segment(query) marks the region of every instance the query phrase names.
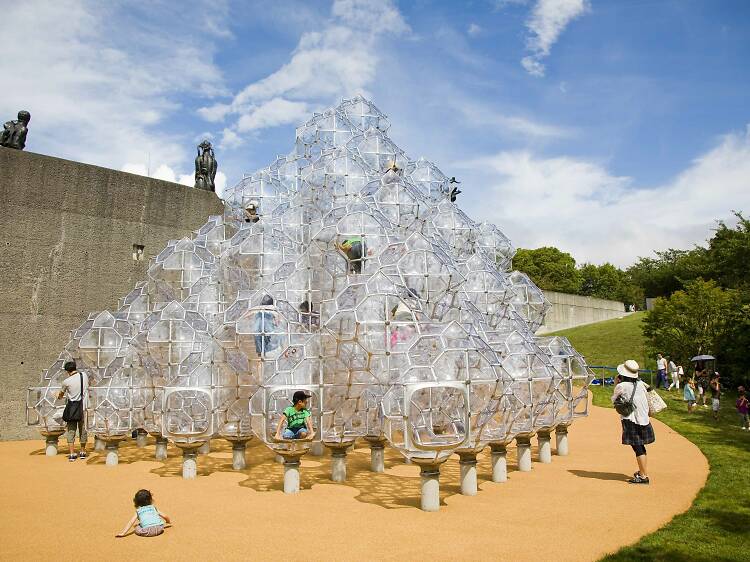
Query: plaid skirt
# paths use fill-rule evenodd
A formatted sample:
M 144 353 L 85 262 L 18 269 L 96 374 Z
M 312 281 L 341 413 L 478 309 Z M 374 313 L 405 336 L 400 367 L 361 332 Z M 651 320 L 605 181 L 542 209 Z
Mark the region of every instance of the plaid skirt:
M 644 426 L 635 423 L 626 419 L 622 419 L 622 444 L 627 445 L 645 445 L 655 442 L 655 437 L 653 428 L 650 423 Z

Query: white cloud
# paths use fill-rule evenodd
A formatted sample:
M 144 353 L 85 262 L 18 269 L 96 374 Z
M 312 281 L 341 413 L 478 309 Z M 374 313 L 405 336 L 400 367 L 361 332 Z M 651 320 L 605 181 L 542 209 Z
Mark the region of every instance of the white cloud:
M 225 148 L 230 149 L 235 148 L 241 146 L 244 142 L 243 140 L 236 132 L 229 128 L 224 128 L 222 132 L 222 138 L 219 144 L 219 148 Z
M 167 165 L 163 164 L 152 170 L 148 169 L 147 165 L 138 163 L 128 163 L 121 167 L 121 171 L 144 176 L 193 187 L 195 183 L 195 177 L 194 173 L 179 173 Z M 221 171 L 217 171 L 215 179 L 216 193 L 221 197 L 226 186 L 227 178 L 225 174 Z
M 526 23 L 527 28 L 531 34 L 527 39 L 527 49 L 532 53 L 522 59 L 521 64 L 529 73 L 535 76 L 545 76 L 545 67 L 541 60 L 549 55 L 552 46 L 558 39 L 560 35 L 571 21 L 583 15 L 590 7 L 588 0 L 537 0 Z
M 293 122 L 300 122 L 304 120 L 309 116 L 310 110 L 306 102 L 294 102 L 281 98 L 274 98 L 251 109 L 240 117 L 237 124 L 237 131 L 243 132 L 275 126 L 286 123 Z
M 287 124 L 298 124 L 304 121 L 315 108 L 332 104 L 341 98 L 367 93 L 367 87 L 375 78 L 379 60 L 376 39 L 384 34 L 399 34 L 409 32 L 409 27 L 391 0 L 336 0 L 332 5 L 331 19 L 317 31 L 306 32 L 301 37 L 288 62 L 264 78 L 249 84 L 236 94 L 230 103 L 222 103 L 201 108 L 198 114 L 208 121 L 221 122 L 231 117 L 236 120 L 225 129 L 221 145 L 227 147 L 239 146 L 243 141 L 241 133 Z
M 92 3 L 76 0 L 45 2 L 41 0 L 11 3 L 3 6 L 3 30 L 0 34 L 0 75 L 7 77 L 0 101 L 0 115 L 15 115 L 18 109 L 28 109 L 32 115 L 27 150 L 43 153 L 114 168 L 121 168 L 126 163 L 151 161 L 154 172 L 162 166 L 173 169 L 192 161 L 191 139 L 163 132 L 162 122 L 180 108 L 179 97 L 184 94 L 210 96 L 223 92 L 223 76 L 213 61 L 213 39 L 227 35 L 224 23 L 227 10 L 225 2 L 196 2 L 177 11 L 161 4 L 123 6 L 119 3 Z
M 393 4 L 391 0 L 335 0 L 332 7 L 332 15 L 338 18 L 345 24 L 357 29 L 368 30 L 374 33 L 390 32 L 395 33 L 402 33 L 411 31 L 398 10 Z
M 468 35 L 475 37 L 481 34 L 483 30 L 482 27 L 475 23 L 472 23 L 468 26 L 467 31 Z
M 464 205 L 476 214 L 478 219 L 494 222 L 520 247 L 556 246 L 573 254 L 578 261 L 611 262 L 621 266 L 631 265 L 638 256 L 651 255 L 652 251 L 670 248 L 687 248 L 708 238 L 715 219 L 723 219 L 732 222 L 732 210 L 750 209 L 750 127 L 745 133 L 726 135 L 716 147 L 692 162 L 690 166 L 671 181 L 655 188 L 638 187 L 632 178 L 611 175 L 601 164 L 566 157 L 540 158 L 526 151 L 506 152 L 460 164 L 465 171 Z M 486 185 L 481 198 L 471 199 L 472 185 Z
M 490 128 L 500 136 L 516 137 L 520 135 L 527 138 L 540 139 L 559 139 L 575 137 L 577 132 L 568 128 L 549 124 L 518 115 L 510 115 L 499 111 L 490 105 L 481 103 L 449 90 L 443 92 L 442 103 L 451 107 L 453 111 L 462 116 L 465 123 L 473 126 Z

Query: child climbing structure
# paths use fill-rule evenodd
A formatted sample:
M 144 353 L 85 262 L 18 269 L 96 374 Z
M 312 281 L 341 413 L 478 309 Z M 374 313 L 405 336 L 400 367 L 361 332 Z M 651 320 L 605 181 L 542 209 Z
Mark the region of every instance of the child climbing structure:
M 117 444 L 138 429 L 157 438 L 156 458 L 164 458 L 169 440 L 184 451 L 183 477 L 195 477 L 198 449 L 217 437 L 233 443 L 235 469 L 245 469 L 245 444 L 255 436 L 284 459 L 284 491 L 299 491 L 299 458 L 321 444 L 331 449 L 333 480 L 346 479 L 346 451 L 359 438 L 370 442 L 373 471 L 383 471 L 383 447 L 391 446 L 422 469 L 422 509 L 438 510 L 439 466 L 456 452 L 461 460 L 461 493 L 476 495 L 476 456 L 484 447 L 492 448 L 493 481 L 505 481 L 505 447 L 516 439 L 520 470 L 531 470 L 531 437 L 538 436 L 541 462 L 551 462 L 550 433 L 556 431 L 558 454 L 567 454 L 567 428 L 577 416 L 587 415 L 587 387 L 593 378 L 584 361 L 565 338 L 534 336 L 550 305 L 526 275 L 512 270 L 513 246 L 494 225 L 474 222 L 451 201 L 452 182 L 430 161 L 410 159 L 388 136 L 389 121 L 370 101 L 359 96 L 313 117 L 297 130 L 295 148 L 224 193 L 225 214 L 213 217 L 192 237 L 172 242 L 151 262 L 147 278 L 122 300 L 118 310 L 91 314 L 27 398 L 27 420 L 45 435 L 51 455 L 64 428 L 62 403 L 57 400 L 66 360 L 74 360 L 91 378 L 87 409 L 89 430 L 107 445 L 107 464 L 117 464 Z M 276 439 L 277 427 L 296 390 L 308 393 L 314 434 L 303 439 Z

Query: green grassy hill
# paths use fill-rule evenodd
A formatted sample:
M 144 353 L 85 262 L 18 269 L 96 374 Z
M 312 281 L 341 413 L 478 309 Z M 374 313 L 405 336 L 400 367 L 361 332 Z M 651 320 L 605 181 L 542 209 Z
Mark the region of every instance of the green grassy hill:
M 603 560 L 621 562 L 644 561 L 681 561 L 710 562 L 748 560 L 750 555 L 750 431 L 740 430 L 735 407 L 736 393 L 731 391 L 723 395 L 719 421 L 713 420 L 709 409 L 700 408 L 692 414 L 688 414 L 680 392 L 659 391 L 669 408 L 658 414 L 658 418 L 697 445 L 709 460 L 711 472 L 706 485 L 687 512 L 676 517 L 663 528 L 641 539 L 636 545 L 624 548 Z M 635 359 L 642 367 L 654 369 L 656 360 L 645 357 L 645 347 L 641 327 L 644 314 L 639 313 L 622 318 L 562 331 L 555 334 L 567 337 L 578 351 L 583 354 L 590 365 L 615 366 L 627 359 Z M 611 386 L 603 387 L 591 386 L 595 405 L 610 407 Z M 655 480 L 650 486 L 659 486 Z
M 642 322 L 646 313 L 638 312 L 622 318 L 587 325 L 558 332 L 552 335 L 561 335 L 567 337 L 579 352 L 584 355 L 588 364 L 593 365 L 615 366 L 627 359 L 635 359 L 642 368 L 655 368 L 655 359 L 646 360 L 642 328 Z

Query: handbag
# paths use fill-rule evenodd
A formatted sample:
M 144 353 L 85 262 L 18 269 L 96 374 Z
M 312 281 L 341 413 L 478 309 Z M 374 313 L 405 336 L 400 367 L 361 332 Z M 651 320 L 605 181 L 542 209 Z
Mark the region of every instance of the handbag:
M 630 415 L 634 411 L 635 407 L 633 401 L 637 386 L 637 380 L 633 384 L 633 390 L 631 394 L 630 399 L 626 399 L 622 394 L 618 396 L 613 403 L 614 407 L 618 413 L 622 416 L 626 417 Z
M 66 423 L 79 422 L 83 420 L 84 411 L 83 413 L 84 390 L 82 374 L 79 371 L 80 381 L 80 400 L 68 400 L 63 412 L 62 418 Z
M 649 390 L 647 393 L 647 398 L 649 406 L 649 415 L 655 414 L 660 412 L 667 408 L 667 405 L 658 393 L 654 390 Z

